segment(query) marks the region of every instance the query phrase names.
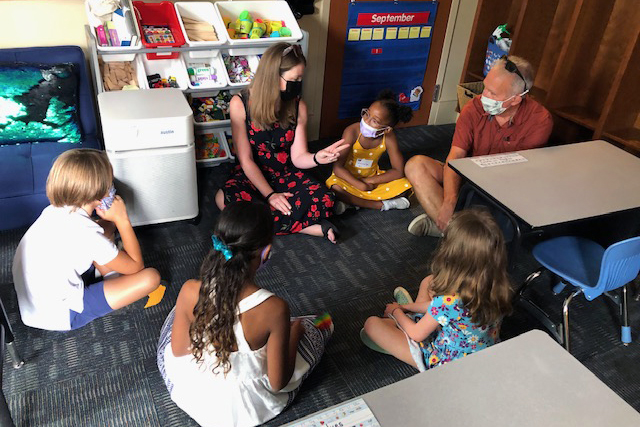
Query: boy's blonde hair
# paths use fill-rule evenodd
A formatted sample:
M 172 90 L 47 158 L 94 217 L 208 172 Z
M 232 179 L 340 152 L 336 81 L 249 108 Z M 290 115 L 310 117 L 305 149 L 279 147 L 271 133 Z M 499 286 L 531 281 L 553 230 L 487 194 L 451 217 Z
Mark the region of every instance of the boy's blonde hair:
M 262 57 L 257 71 L 249 87 L 250 95 L 249 111 L 251 120 L 262 130 L 271 129 L 272 125 L 277 122 L 285 128 L 295 123 L 297 119 L 297 99 L 282 102 L 280 92 L 280 81 L 282 74 L 300 64 L 306 65 L 306 60 L 299 46 L 295 45 L 284 55 L 285 50 L 293 45 L 282 42 L 274 45 L 265 51 Z
M 86 204 L 103 198 L 109 190 L 113 181 L 113 170 L 106 153 L 93 149 L 73 149 L 65 152 L 56 158 L 47 179 L 46 190 L 47 197 L 52 205 L 57 207 L 66 206 L 80 207 Z
M 476 324 L 486 326 L 494 324 L 511 311 L 512 291 L 507 273 L 507 260 L 505 243 L 502 232 L 488 211 L 477 209 L 468 209 L 455 214 L 446 229 L 431 264 L 433 276 L 430 288 L 435 296 L 457 293 L 470 313 L 472 321 Z

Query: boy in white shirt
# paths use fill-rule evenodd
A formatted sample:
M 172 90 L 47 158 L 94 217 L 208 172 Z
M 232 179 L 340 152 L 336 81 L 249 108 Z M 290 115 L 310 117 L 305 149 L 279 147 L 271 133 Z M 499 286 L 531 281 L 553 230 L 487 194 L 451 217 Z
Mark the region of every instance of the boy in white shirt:
M 65 331 L 79 328 L 94 319 L 130 304 L 148 295 L 157 303 L 161 297 L 165 287 L 159 287 L 161 277 L 156 269 L 144 267 L 140 246 L 130 223 L 123 200 L 116 195 L 110 208 L 103 210 L 97 207 L 108 194 L 113 182 L 113 171 L 105 152 L 91 149 L 72 149 L 62 154 L 56 159 L 47 179 L 46 193 L 51 203 L 24 235 L 17 249 L 13 264 L 13 277 L 22 319 L 26 325 L 41 329 Z M 114 227 L 119 231 L 123 246 L 119 251 L 102 226 L 89 218 L 94 210 L 113 231 Z M 96 278 L 96 268 L 102 277 L 111 272 L 121 273 L 105 278 Z

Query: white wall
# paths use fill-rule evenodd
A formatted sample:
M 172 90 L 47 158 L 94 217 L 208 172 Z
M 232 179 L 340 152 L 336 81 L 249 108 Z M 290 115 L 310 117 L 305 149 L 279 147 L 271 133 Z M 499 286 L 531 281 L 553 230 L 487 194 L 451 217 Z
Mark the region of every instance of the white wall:
M 453 0 L 446 32 L 436 83 L 440 85 L 439 99 L 433 103 L 430 111 L 429 124 L 440 124 L 455 123 L 458 114 L 455 110 L 457 103 L 457 86 L 460 80 L 476 11 L 478 0 Z

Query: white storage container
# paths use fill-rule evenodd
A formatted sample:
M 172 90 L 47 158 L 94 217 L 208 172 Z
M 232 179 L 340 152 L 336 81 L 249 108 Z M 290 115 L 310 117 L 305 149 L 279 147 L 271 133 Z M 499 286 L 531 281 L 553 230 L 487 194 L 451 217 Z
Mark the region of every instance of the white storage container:
M 230 152 L 226 140 L 226 138 L 223 131 L 218 129 L 203 130 L 199 129 L 195 131 L 196 162 L 199 167 L 206 167 L 215 166 L 229 160 L 230 156 L 229 157 Z M 224 154 L 217 157 L 209 158 L 202 156 L 204 147 L 202 145 L 208 142 L 211 143 L 211 138 L 217 139 L 219 148 Z
M 126 202 L 128 214 L 134 226 L 195 218 L 198 214 L 198 201 L 192 112 L 182 93 L 177 88 L 158 91 L 143 90 L 105 92 L 97 95 L 103 131 L 105 149 L 113 167 L 116 190 Z
M 302 39 L 302 34 L 297 22 L 287 2 L 283 0 L 278 1 L 222 1 L 214 3 L 218 18 L 224 27 L 224 18 L 229 18 L 232 22 L 236 20 L 242 11 L 248 11 L 254 20 L 258 18 L 265 20 L 284 21 L 285 25 L 291 30 L 292 35 L 289 37 L 271 37 L 255 39 L 238 39 L 228 38 L 228 43 L 232 46 L 241 47 L 250 47 L 256 44 L 287 42 L 294 42 Z
M 161 77 L 167 79 L 171 76 L 175 77 L 180 90 L 186 90 L 189 86 L 189 79 L 187 74 L 185 62 L 181 56 L 175 59 L 156 59 L 150 60 L 144 55 L 140 55 L 145 74 L 145 80 L 146 88 L 152 88 L 148 85 L 147 76 L 155 74 L 160 74 Z
M 230 55 L 228 51 L 223 51 L 222 56 L 223 62 L 225 62 L 225 57 L 244 56 L 247 60 L 249 68 L 254 75 L 258 68 L 259 63 L 260 59 L 259 59 L 258 55 Z M 250 80 L 246 82 L 234 82 L 232 78 L 226 63 L 225 64 L 225 72 L 227 72 L 227 78 L 229 86 L 234 87 L 238 87 L 249 86 Z
M 217 17 L 216 11 L 213 3 L 205 2 L 175 2 L 175 8 L 179 22 L 186 41 L 189 46 L 207 46 L 218 47 L 228 42 L 228 34 L 224 24 Z M 191 41 L 183 23 L 183 17 L 206 22 L 212 25 L 216 33 L 218 41 Z M 218 51 L 214 49 L 210 50 L 196 51 L 188 51 L 188 56 L 192 58 L 205 58 L 217 55 Z
M 124 62 L 131 62 L 132 65 L 135 71 L 138 82 L 138 87 L 141 89 L 148 89 L 148 85 L 146 76 L 144 68 L 141 57 L 144 55 L 136 54 L 133 61 L 121 61 Z M 104 80 L 104 75 L 101 70 L 101 78 L 99 83 L 101 86 L 101 92 L 105 92 L 110 91 L 105 88 L 103 78 Z M 100 57 L 104 59 L 107 55 Z
M 228 86 L 228 78 L 225 66 L 222 60 L 222 56 L 220 55 L 196 58 L 191 58 L 187 55 L 183 53 L 183 59 L 188 73 L 188 68 L 194 67 L 198 64 L 202 64 L 204 63 L 208 64 L 216 70 L 217 81 L 212 81 L 212 80 L 200 82 L 198 85 L 194 85 L 191 81 L 189 76 L 188 87 L 191 89 L 214 89 Z
M 119 50 L 131 51 L 134 53 L 127 53 L 103 55 L 103 59 L 105 62 L 132 61 L 135 59 L 135 51 L 141 49 L 140 33 L 137 25 L 133 7 L 131 0 L 121 0 L 122 6 L 130 10 L 132 25 L 131 32 L 137 37 L 137 41 L 130 46 L 100 46 L 98 37 L 96 33 L 96 28 L 103 22 L 92 13 L 88 0 L 85 0 L 85 9 L 89 25 L 96 43 L 95 42 L 98 52 L 109 52 Z

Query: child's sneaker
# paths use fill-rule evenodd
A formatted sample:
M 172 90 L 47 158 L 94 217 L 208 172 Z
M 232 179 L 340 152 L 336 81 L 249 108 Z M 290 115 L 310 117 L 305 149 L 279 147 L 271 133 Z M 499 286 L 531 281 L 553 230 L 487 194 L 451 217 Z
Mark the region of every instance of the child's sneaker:
M 407 304 L 413 303 L 414 301 L 409 292 L 403 287 L 398 287 L 394 289 L 393 294 L 394 298 L 398 304 L 402 305 Z
M 376 344 L 366 333 L 363 327 L 360 332 L 360 338 L 364 345 L 373 350 L 380 353 L 385 354 L 391 354 L 385 350 L 381 347 Z
M 396 198 L 382 201 L 383 207 L 382 205 L 381 211 L 385 211 L 393 209 L 399 209 L 401 210 L 410 208 L 410 202 L 407 198 L 403 197 L 398 197 Z

